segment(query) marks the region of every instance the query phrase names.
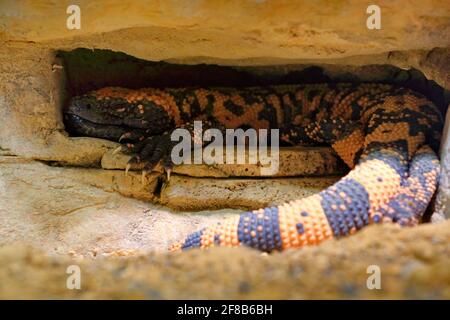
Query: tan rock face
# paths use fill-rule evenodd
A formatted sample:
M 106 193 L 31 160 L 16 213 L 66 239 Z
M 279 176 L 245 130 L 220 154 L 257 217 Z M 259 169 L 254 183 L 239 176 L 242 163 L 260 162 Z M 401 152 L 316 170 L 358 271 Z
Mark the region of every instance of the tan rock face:
M 58 161 L 69 164 L 90 165 L 99 163 L 102 155 L 115 144 L 109 141 L 97 139 L 69 138 L 63 127 L 61 107 L 64 92 L 60 89 L 64 85 L 60 69 L 51 69 L 55 61 L 54 53 L 47 49 L 20 44 L 15 46 L 3 46 L 0 50 L 0 117 L 2 121 L 0 128 L 0 145 L 14 154 L 23 155 L 24 157 L 52 161 Z
M 146 175 L 147 179 L 144 184 L 151 183 L 147 189 L 150 193 L 146 195 L 136 190 L 133 184 L 123 183 L 127 178 L 123 173 L 131 156 L 111 151 L 105 153 L 101 161 L 101 165 L 105 172 L 114 172 L 113 176 L 120 176 L 115 186 L 120 193 L 144 200 L 152 200 L 176 210 L 207 210 L 225 208 L 257 209 L 268 205 L 279 204 L 291 200 L 305 197 L 318 192 L 335 182 L 345 171 L 333 150 L 326 147 L 310 147 L 281 148 L 279 157 L 278 172 L 274 175 L 262 177 L 260 165 L 244 164 L 220 164 L 208 165 L 182 164 L 173 168 L 170 180 L 167 180 L 166 176 L 161 167 L 155 168 L 156 172 L 151 175 Z M 133 164 L 129 172 L 137 171 L 140 175 L 142 165 Z M 282 177 L 299 177 L 303 178 L 291 179 L 276 179 Z M 156 189 L 158 178 L 162 184 L 160 189 Z M 96 177 L 92 175 L 90 180 L 95 181 Z M 242 179 L 251 177 L 260 179 Z
M 179 254 L 152 254 L 126 259 L 75 259 L 64 256 L 49 256 L 41 252 L 20 246 L 6 246 L 0 249 L 0 298 L 22 298 L 123 299 L 359 299 L 450 299 L 449 247 L 450 235 L 450 221 L 439 224 L 425 225 L 414 228 L 399 229 L 392 225 L 372 226 L 353 236 L 337 241 L 330 241 L 319 246 L 267 255 L 245 248 L 216 248 L 206 251 L 194 250 Z M 79 265 L 82 275 L 81 290 L 67 290 L 64 285 L 67 279 L 66 267 L 73 264 Z M 381 290 L 368 290 L 367 285 L 367 267 L 374 264 L 379 265 L 382 273 Z M 128 252 L 120 251 L 114 256 L 120 256 Z
M 406 1 L 395 1 L 381 0 L 376 3 L 381 9 L 381 30 L 369 30 L 366 25 L 368 4 L 357 0 L 339 1 L 226 1 L 140 1 L 126 2 L 117 0 L 91 1 L 83 0 L 77 2 L 81 10 L 82 21 L 80 30 L 70 30 L 66 29 L 66 2 L 30 1 L 10 1 L 3 1 L 0 7 L 4 37 L 9 39 L 35 41 L 46 41 L 76 37 L 87 37 L 93 35 L 88 47 L 97 47 L 104 32 L 117 32 L 110 39 L 124 38 L 126 33 L 126 41 L 111 41 L 106 47 L 114 46 L 114 50 L 124 51 L 142 58 L 155 60 L 199 56 L 205 56 L 230 59 L 239 59 L 259 57 L 302 58 L 333 58 L 364 54 L 371 54 L 395 50 L 406 50 L 449 46 L 450 38 L 450 4 L 444 0 Z M 145 42 L 150 43 L 154 50 L 149 50 Z M 77 40 L 62 41 L 67 45 Z
M 272 205 L 277 205 L 289 201 L 306 197 L 319 192 L 325 188 L 331 185 L 339 179 L 337 176 L 333 177 L 329 177 L 278 179 L 217 179 L 195 178 L 175 176 L 161 189 L 160 202 L 168 207 L 180 210 L 198 210 L 228 208 L 252 209 L 256 209 Z
M 267 177 L 311 176 L 319 176 L 339 174 L 344 174 L 343 164 L 339 161 L 337 156 L 331 148 L 323 147 L 286 147 L 279 150 L 279 163 L 276 164 L 276 172 Z M 194 177 L 214 177 L 218 178 L 233 177 L 259 177 L 264 175 L 261 172 L 261 165 L 253 164 L 241 164 L 237 163 L 236 154 L 233 163 L 213 164 L 209 165 L 203 164 L 182 164 L 173 168 L 173 173 L 183 175 Z M 131 156 L 109 151 L 103 155 L 101 162 L 102 169 L 119 169 L 124 170 Z M 130 170 L 141 170 L 143 165 L 132 165 Z M 248 155 L 248 150 L 246 150 L 246 158 Z
M 126 176 L 123 170 L 106 170 L 94 168 L 54 167 L 38 162 L 14 156 L 1 156 L 0 161 L 0 222 L 0 246 L 13 242 L 21 242 L 31 245 L 37 244 L 46 251 L 62 253 L 72 252 L 78 255 L 95 255 L 120 250 L 165 251 L 171 243 L 192 232 L 209 222 L 218 221 L 229 214 L 238 212 L 232 210 L 212 211 L 199 211 L 224 208 L 236 208 L 255 209 L 271 204 L 306 196 L 318 192 L 338 178 L 298 178 L 294 180 L 272 179 L 261 180 L 253 179 L 238 180 L 228 179 L 187 178 L 174 175 L 169 183 L 163 182 L 162 187 L 158 186 L 159 173 L 148 175 L 142 182 L 140 173 L 130 171 Z M 150 202 L 163 204 L 184 213 L 175 213 L 168 209 L 152 205 Z
M 9 156 L 0 158 L 0 247 L 12 243 L 22 243 L 32 246 L 36 246 L 47 252 L 86 256 L 101 255 L 120 250 L 165 251 L 172 242 L 206 224 L 216 221 L 235 211 L 232 210 L 220 211 L 213 215 L 209 212 L 192 213 L 186 212 L 182 214 L 174 213 L 167 209 L 153 205 L 148 201 L 153 201 L 154 176 L 150 176 L 143 186 L 140 175 L 131 171 L 126 178 L 123 171 L 96 169 L 53 167 L 34 161 Z M 141 201 L 130 198 L 130 196 L 146 201 Z

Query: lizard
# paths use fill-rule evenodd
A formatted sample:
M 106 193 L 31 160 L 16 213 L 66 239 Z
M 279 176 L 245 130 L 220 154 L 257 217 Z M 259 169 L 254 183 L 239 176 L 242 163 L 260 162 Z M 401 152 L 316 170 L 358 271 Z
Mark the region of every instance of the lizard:
M 160 162 L 169 174 L 172 167 L 170 152 L 173 145 L 169 134 L 176 128 L 192 128 L 193 120 L 203 120 L 208 127 L 229 128 L 280 129 L 280 142 L 291 145 L 329 144 L 350 169 L 349 173 L 331 186 L 314 195 L 275 206 L 249 211 L 196 231 L 170 246 L 171 251 L 220 246 L 246 246 L 268 252 L 319 244 L 326 240 L 352 234 L 369 224 L 391 222 L 404 226 L 416 226 L 430 201 L 438 185 L 440 165 L 435 151 L 438 147 L 443 120 L 442 114 L 432 102 L 421 94 L 403 87 L 377 83 L 321 83 L 315 84 L 281 85 L 234 88 L 145 88 L 136 90 L 117 87 L 106 87 L 72 98 L 64 112 L 65 125 L 72 133 L 124 142 L 120 150 L 134 155 L 128 163 L 143 163 L 143 173 L 150 171 Z

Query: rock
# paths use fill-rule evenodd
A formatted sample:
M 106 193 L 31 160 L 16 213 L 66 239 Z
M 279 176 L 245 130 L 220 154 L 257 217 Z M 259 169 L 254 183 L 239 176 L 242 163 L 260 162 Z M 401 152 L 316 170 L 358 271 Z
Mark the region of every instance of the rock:
M 95 222 L 101 223 L 106 230 L 116 230 L 115 234 L 101 237 L 109 245 L 113 246 L 117 238 L 127 239 L 133 235 L 122 234 L 126 217 L 130 220 L 126 223 L 137 227 L 141 224 L 134 221 L 153 217 L 144 224 L 153 223 L 158 228 L 173 230 L 172 239 L 180 233 L 188 234 L 182 230 L 194 231 L 198 226 L 197 217 L 212 215 L 211 219 L 218 220 L 233 210 L 227 210 L 194 214 L 188 212 L 224 208 L 236 208 L 255 209 L 260 207 L 310 195 L 319 191 L 336 181 L 338 177 L 275 179 L 232 179 L 200 178 L 172 175 L 170 182 L 159 185 L 160 173 L 154 173 L 146 176 L 143 184 L 140 173 L 130 171 L 127 177 L 123 170 L 107 170 L 91 168 L 56 167 L 35 161 L 14 156 L 2 156 L 0 160 L 0 190 L 3 196 L 0 200 L 0 212 L 4 217 L 5 221 L 0 228 L 4 243 L 23 238 L 22 232 L 27 232 L 30 239 L 38 237 L 42 243 L 54 238 L 50 233 L 45 241 L 45 234 L 41 233 L 41 228 L 52 230 L 66 229 L 70 224 L 83 225 L 83 230 L 73 230 L 79 239 L 72 244 L 76 247 L 82 246 L 83 241 L 89 241 L 96 233 L 101 232 Z M 126 198 L 121 195 L 149 202 L 160 203 L 177 210 L 186 211 L 177 215 L 164 208 L 158 209 L 150 204 Z M 145 248 L 161 249 L 160 241 L 153 242 L 139 243 Z M 36 230 L 34 224 L 27 224 L 29 214 L 34 217 L 37 225 L 45 224 Z M 151 229 L 144 231 L 130 231 L 136 233 L 153 232 Z M 181 220 L 186 226 L 180 226 Z M 123 215 L 117 222 L 117 217 Z M 52 224 L 58 224 L 53 229 Z
M 66 29 L 66 3 L 49 3 L 45 1 L 37 1 L 30 4 L 13 5 L 9 1 L 1 5 L 3 27 L 2 34 L 5 39 L 40 42 L 59 48 L 88 47 L 93 48 L 101 47 L 129 53 L 140 58 L 155 60 L 201 56 L 228 59 L 246 59 L 258 57 L 278 57 L 288 59 L 321 59 L 373 54 L 396 50 L 408 50 L 449 46 L 450 40 L 450 18 L 448 2 L 444 0 L 425 0 L 411 6 L 408 1 L 380 1 L 382 30 L 369 30 L 366 25 L 368 5 L 356 0 L 331 3 L 325 1 L 301 2 L 292 0 L 283 2 L 254 1 L 243 4 L 239 1 L 215 1 L 213 5 L 206 1 L 195 2 L 135 3 L 124 4 L 114 0 L 104 0 L 94 6 L 86 0 L 78 2 L 82 15 L 81 30 Z M 45 28 L 40 23 L 46 21 Z
M 286 148 L 280 148 L 279 155 L 279 163 L 277 172 L 269 177 L 315 176 L 320 176 L 338 174 L 344 174 L 344 167 L 333 150 L 327 147 L 298 147 Z M 209 165 L 203 164 L 184 164 L 174 167 L 172 173 L 195 177 L 255 177 L 262 176 L 261 171 L 261 166 L 258 164 L 238 164 L 235 157 L 234 163 L 216 164 Z M 113 150 L 104 154 L 101 161 L 102 168 L 107 169 L 125 169 L 130 156 L 120 153 L 114 154 Z M 143 165 L 133 165 L 130 170 L 141 170 Z M 248 152 L 246 152 L 246 157 L 248 156 Z
M 78 200 L 81 206 L 86 199 L 83 198 L 77 199 L 76 194 L 89 194 L 91 193 L 83 191 L 84 185 L 90 186 L 105 190 L 107 192 L 117 192 L 122 195 L 134 197 L 143 200 L 151 201 L 154 197 L 153 194 L 156 189 L 158 174 L 147 175 L 143 182 L 141 174 L 130 172 L 127 177 L 123 171 L 118 171 L 89 168 L 76 168 L 50 167 L 43 164 L 26 159 L 22 159 L 17 157 L 0 157 L 0 164 L 5 170 L 1 175 L 13 183 L 15 179 L 22 181 L 26 180 L 29 187 L 34 186 L 40 190 L 49 189 L 47 194 L 43 193 L 38 195 L 57 198 L 52 200 L 52 204 L 48 206 L 49 213 L 60 215 L 68 214 L 65 210 L 61 210 L 56 204 L 60 201 L 56 195 L 52 196 L 52 192 L 58 193 L 61 190 L 70 190 L 74 192 L 72 198 L 69 193 L 63 195 L 68 195 L 69 199 L 72 204 Z M 51 182 L 46 185 L 38 183 L 43 181 Z M 90 194 L 97 200 L 98 198 L 97 194 Z
M 79 137 L 67 137 L 62 120 L 62 110 L 61 106 L 64 99 L 64 81 L 61 70 L 52 71 L 51 65 L 55 62 L 54 54 L 47 48 L 40 47 L 14 46 L 8 46 L 0 45 L 0 117 L 6 125 L 0 125 L 0 146 L 11 154 L 20 155 L 25 158 L 58 162 L 62 164 L 71 165 L 91 166 L 99 164 L 102 156 L 109 148 L 113 148 L 116 144 L 107 140 Z
M 370 226 L 356 234 L 337 241 L 331 240 L 319 246 L 265 255 L 246 248 L 215 248 L 205 251 L 192 250 L 181 254 L 159 253 L 140 254 L 122 251 L 83 259 L 58 255 L 49 255 L 33 248 L 22 246 L 3 246 L 0 250 L 0 298 L 5 299 L 139 299 L 337 299 L 450 299 L 450 277 L 448 244 L 450 240 L 450 220 L 439 224 L 401 229 L 392 225 Z M 67 265 L 78 265 L 82 273 L 81 290 L 67 290 L 63 284 L 67 281 Z M 369 290 L 366 284 L 368 276 L 367 268 L 374 264 L 380 267 L 382 277 L 380 290 Z M 427 259 L 417 258 L 417 248 L 427 253 Z M 433 244 L 430 239 L 437 236 L 444 240 Z
M 262 179 L 232 179 L 228 177 L 256 177 L 261 176 L 259 165 L 223 164 L 209 165 L 180 165 L 174 167 L 170 181 L 164 183 L 159 193 L 159 198 L 152 199 L 175 210 L 206 210 L 226 208 L 255 209 L 272 204 L 279 204 L 287 201 L 305 197 L 318 192 L 337 181 L 338 175 L 343 173 L 343 166 L 330 148 L 318 147 L 310 148 L 298 147 L 280 149 L 280 160 L 278 174 Z M 101 164 L 102 168 L 109 170 L 124 169 L 131 156 L 110 151 L 102 157 Z M 277 177 L 334 175 L 333 177 L 300 178 L 292 179 L 275 179 Z M 131 170 L 141 170 L 143 165 L 132 165 Z M 131 196 L 141 199 L 146 199 L 130 192 Z M 162 176 L 162 168 L 155 168 L 160 171 Z
M 92 251 L 99 255 L 118 250 L 166 250 L 170 243 L 206 224 L 217 221 L 234 210 L 217 211 L 213 216 L 210 212 L 176 214 L 167 209 L 150 204 L 148 201 L 153 201 L 153 193 L 158 175 L 150 175 L 145 184 L 141 184 L 141 174 L 131 172 L 126 178 L 123 171 L 113 170 L 52 167 L 39 162 L 9 156 L 0 158 L 0 239 L 0 247 L 10 243 L 20 243 L 39 246 L 43 251 L 67 254 L 72 251 L 74 255 L 88 256 Z M 131 196 L 145 200 L 145 202 L 127 198 Z
M 337 181 L 339 177 L 305 178 L 277 179 L 220 179 L 194 178 L 178 176 L 173 176 L 170 181 L 162 188 L 160 196 L 160 202 L 169 207 L 178 210 L 200 210 L 225 208 L 256 209 L 270 205 L 281 204 L 287 201 L 303 198 L 319 192 Z
M 432 217 L 432 222 L 439 222 L 445 219 L 450 218 L 450 114 L 448 111 L 447 113 L 445 126 L 443 132 L 443 137 L 441 143 L 441 158 L 440 156 L 441 170 L 440 183 L 436 199 L 436 205 L 435 212 Z

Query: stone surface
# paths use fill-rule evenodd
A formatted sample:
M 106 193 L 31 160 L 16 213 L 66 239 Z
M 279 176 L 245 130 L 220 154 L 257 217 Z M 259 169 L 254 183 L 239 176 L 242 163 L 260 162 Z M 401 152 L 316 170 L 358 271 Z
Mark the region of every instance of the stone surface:
M 0 247 L 12 243 L 22 243 L 39 247 L 46 252 L 56 252 L 62 254 L 92 255 L 105 253 L 116 250 L 166 250 L 169 244 L 206 224 L 220 219 L 234 210 L 226 210 L 214 212 L 185 213 L 173 213 L 168 209 L 148 203 L 153 199 L 152 193 L 156 182 L 151 175 L 143 186 L 140 174 L 130 172 L 127 178 L 122 171 L 91 169 L 53 167 L 34 161 L 8 156 L 0 158 L 0 235 Z M 118 193 L 146 200 L 140 201 L 123 196 Z
M 317 176 L 339 174 L 344 173 L 344 166 L 331 148 L 323 147 L 293 147 L 291 148 L 281 148 L 279 151 L 279 163 L 273 165 L 278 167 L 276 173 L 267 177 Z M 216 164 L 209 165 L 203 164 L 182 164 L 173 168 L 173 173 L 195 177 L 215 177 L 219 178 L 230 177 L 259 177 L 264 175 L 261 172 L 261 167 L 268 167 L 257 164 L 238 164 L 235 156 L 234 163 Z M 131 156 L 119 153 L 114 153 L 114 151 L 109 151 L 104 154 L 101 161 L 102 168 L 107 169 L 125 169 L 128 161 Z M 141 170 L 143 165 L 132 165 L 131 170 Z M 249 155 L 247 150 L 245 158 Z
M 161 173 L 154 173 L 147 175 L 143 181 L 140 172 L 130 171 L 126 176 L 123 170 L 106 170 L 91 168 L 54 167 L 27 159 L 13 156 L 2 156 L 0 160 L 0 179 L 5 195 L 0 210 L 10 211 L 14 212 L 23 210 L 23 206 L 27 206 L 28 210 L 37 214 L 46 214 L 63 216 L 79 210 L 99 206 L 107 206 L 113 196 L 113 192 L 128 197 L 149 202 L 162 204 L 174 209 L 183 211 L 228 208 L 256 209 L 271 204 L 276 204 L 317 193 L 337 180 L 339 176 L 306 178 L 277 179 L 273 178 L 259 179 L 236 179 L 194 178 L 172 174 L 169 183 Z M 15 197 L 23 199 L 16 207 L 10 205 Z M 7 188 L 7 186 L 17 186 L 17 188 Z M 122 198 L 118 195 L 117 201 Z
M 147 59 L 156 60 L 197 56 L 203 56 L 233 59 L 261 57 L 300 58 L 332 58 L 363 54 L 371 54 L 395 50 L 408 50 L 448 46 L 450 42 L 450 4 L 444 0 L 425 0 L 412 3 L 405 0 L 397 1 L 380 0 L 376 2 L 381 8 L 382 30 L 369 30 L 366 25 L 368 4 L 357 0 L 337 1 L 243 1 L 236 0 L 206 1 L 141 1 L 125 2 L 118 0 L 104 0 L 93 3 L 86 0 L 77 1 L 82 13 L 81 30 L 67 30 L 66 25 L 66 2 L 32 1 L 19 2 L 8 0 L 0 4 L 1 32 L 6 39 L 44 42 L 57 41 L 61 47 L 85 46 L 90 48 L 107 47 Z
M 66 256 L 48 256 L 42 252 L 20 246 L 6 246 L 0 249 L 0 298 L 141 299 L 337 299 L 401 299 L 450 299 L 450 250 L 448 244 L 450 240 L 450 220 L 439 224 L 400 229 L 391 225 L 374 226 L 368 227 L 357 234 L 338 241 L 331 240 L 319 246 L 266 255 L 245 248 L 225 249 L 215 248 L 205 251 L 194 250 L 179 254 L 156 253 L 124 259 L 116 259 L 111 256 L 121 256 L 134 253 L 120 251 L 105 258 L 101 254 L 95 259 L 72 259 Z M 66 290 L 67 267 L 73 263 L 81 267 L 81 290 Z M 381 290 L 369 290 L 366 285 L 368 277 L 367 268 L 372 265 L 379 265 L 381 273 Z
M 60 68 L 52 70 L 52 66 L 55 61 L 54 54 L 47 48 L 38 47 L 33 48 L 26 44 L 20 44 L 12 46 L 0 46 L 0 117 L 2 121 L 0 128 L 0 146 L 14 154 L 28 158 L 59 162 L 66 164 L 74 164 L 88 166 L 99 163 L 102 155 L 110 148 L 116 146 L 112 142 L 100 139 L 84 138 L 70 138 L 64 130 L 62 119 L 61 105 L 64 99 L 63 81 Z
M 160 196 L 160 203 L 177 210 L 198 210 L 228 208 L 256 209 L 270 205 L 281 204 L 288 201 L 306 197 L 319 192 L 337 181 L 339 177 L 328 177 L 277 179 L 220 179 L 194 178 L 179 176 L 173 176 L 167 184 L 162 188 Z
M 443 132 L 443 137 L 441 143 L 441 155 L 440 159 L 441 163 L 441 174 L 439 187 L 436 199 L 436 211 L 432 217 L 432 221 L 438 222 L 446 218 L 450 218 L 450 113 L 447 111 L 446 123 Z
M 165 177 L 160 166 L 154 169 L 158 172 L 149 177 L 154 184 L 159 175 L 164 181 L 160 190 L 152 190 L 157 193 L 159 197 L 153 197 L 153 202 L 157 202 L 176 210 L 207 210 L 225 208 L 255 209 L 269 205 L 282 203 L 291 200 L 305 197 L 318 192 L 337 181 L 338 177 L 344 173 L 343 166 L 337 159 L 335 153 L 329 148 L 315 147 L 309 148 L 300 147 L 296 148 L 284 148 L 280 150 L 280 156 L 279 171 L 275 175 L 257 179 L 245 179 L 241 177 L 261 177 L 259 165 L 230 164 L 202 165 L 180 165 L 174 167 L 169 182 Z M 106 171 L 123 172 L 131 156 L 110 151 L 102 157 L 101 166 Z M 127 195 L 144 200 L 150 198 L 150 196 L 145 197 L 131 188 Z M 129 172 L 142 170 L 142 165 L 132 165 Z M 281 179 L 280 177 L 291 177 L 293 176 L 317 176 L 313 178 L 304 177 L 300 178 Z M 121 194 L 131 187 L 124 185 Z M 93 175 L 91 179 L 97 179 Z

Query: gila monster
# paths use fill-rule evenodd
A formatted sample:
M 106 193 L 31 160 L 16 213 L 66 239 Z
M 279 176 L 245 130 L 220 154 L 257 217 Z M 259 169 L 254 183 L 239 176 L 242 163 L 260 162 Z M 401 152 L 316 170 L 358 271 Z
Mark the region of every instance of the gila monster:
M 171 149 L 170 132 L 177 127 L 191 128 L 192 120 L 204 120 L 212 127 L 229 128 L 280 129 L 280 141 L 293 145 L 317 143 L 330 145 L 351 170 L 344 178 L 317 194 L 279 205 L 246 212 L 195 232 L 171 246 L 172 252 L 196 247 L 205 248 L 216 246 L 247 246 L 267 252 L 316 244 L 325 240 L 352 234 L 370 223 L 394 222 L 401 226 L 409 226 L 417 224 L 436 190 L 439 176 L 439 162 L 434 151 L 438 146 L 442 124 L 442 114 L 432 102 L 422 95 L 406 88 L 385 84 L 364 83 L 360 84 L 337 83 L 235 88 L 171 88 L 163 89 L 149 88 L 136 90 L 114 87 L 105 88 L 73 98 L 65 111 L 66 126 L 74 133 L 125 142 L 123 150 L 134 154 L 129 163 L 145 163 L 144 171 L 151 171 L 157 163 L 162 163 L 169 173 L 172 166 L 169 155 Z

